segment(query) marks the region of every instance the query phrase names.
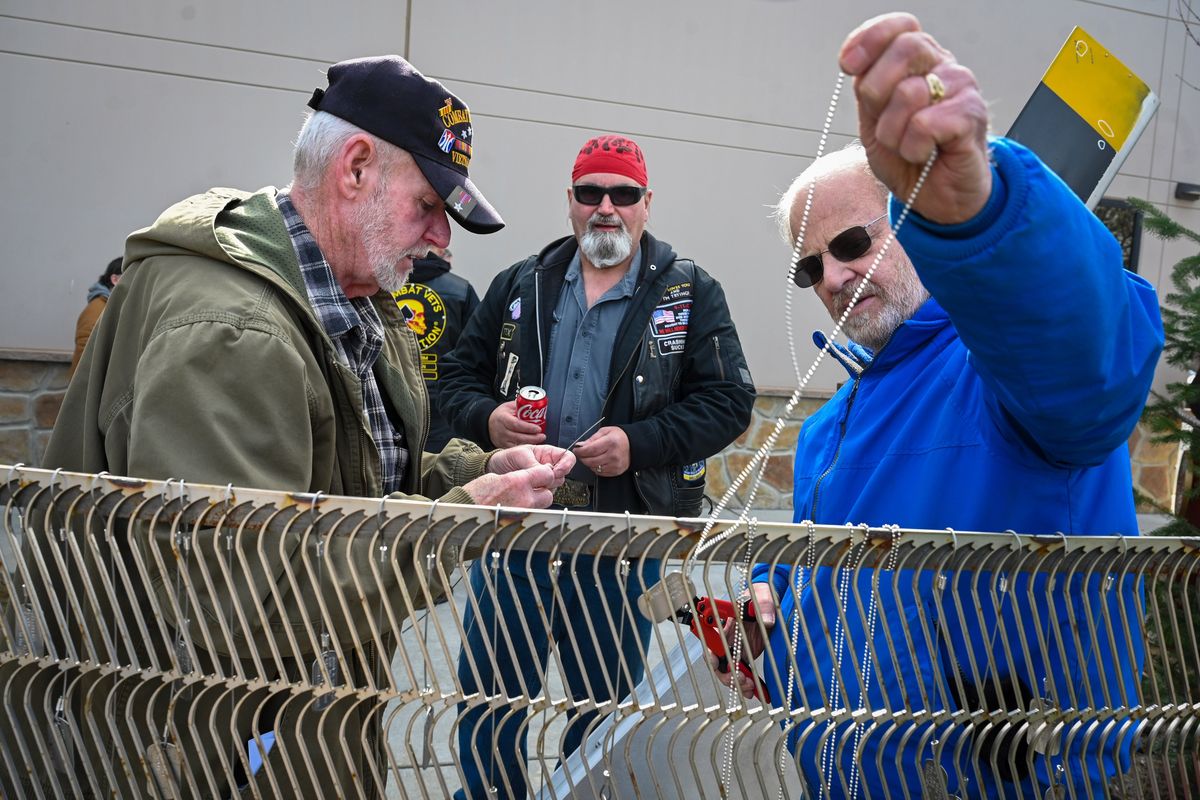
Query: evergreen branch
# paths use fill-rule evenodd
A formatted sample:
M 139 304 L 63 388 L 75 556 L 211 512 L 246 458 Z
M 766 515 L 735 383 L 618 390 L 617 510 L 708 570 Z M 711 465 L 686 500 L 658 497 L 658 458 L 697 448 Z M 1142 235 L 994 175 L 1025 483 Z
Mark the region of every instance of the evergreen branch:
M 1176 406 L 1173 399 L 1152 389 L 1151 394 L 1159 403 L 1155 407 L 1155 411 L 1173 416 L 1177 420 L 1186 424 L 1200 431 L 1200 418 L 1193 414 L 1187 409 L 1181 406 Z

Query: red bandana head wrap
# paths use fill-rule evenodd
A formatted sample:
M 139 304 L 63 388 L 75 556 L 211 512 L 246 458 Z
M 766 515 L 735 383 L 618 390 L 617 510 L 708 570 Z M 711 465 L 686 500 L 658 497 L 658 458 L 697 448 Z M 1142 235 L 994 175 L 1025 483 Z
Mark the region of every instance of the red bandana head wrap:
M 618 174 L 629 178 L 644 187 L 648 185 L 645 161 L 640 147 L 631 139 L 617 135 L 605 135 L 589 139 L 581 149 L 576 159 L 572 173 L 572 182 L 584 175 L 602 173 Z

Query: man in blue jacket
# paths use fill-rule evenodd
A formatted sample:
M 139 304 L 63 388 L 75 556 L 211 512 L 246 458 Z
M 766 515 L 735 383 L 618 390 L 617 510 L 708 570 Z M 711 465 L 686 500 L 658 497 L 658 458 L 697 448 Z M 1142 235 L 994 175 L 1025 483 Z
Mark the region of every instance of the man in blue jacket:
M 904 13 L 874 18 L 851 34 L 841 49 L 841 68 L 854 78 L 863 145 L 818 159 L 785 194 L 778 210 L 789 240 L 799 231 L 811 195 L 796 283 L 812 287 L 835 320 L 842 319 L 852 343 L 835 351 L 851 378 L 801 429 L 795 464 L 795 521 L 1042 534 L 1137 534 L 1126 442 L 1144 404 L 1164 338 L 1151 285 L 1122 269 L 1120 247 L 1094 216 L 1031 152 L 1012 142 L 987 138 L 987 109 L 973 76 Z M 940 581 L 931 570 L 861 571 L 764 563 L 753 571 L 752 590 L 769 630 L 765 677 L 774 704 L 813 709 L 940 711 L 1025 710 L 1036 704 L 1076 709 L 1135 705 L 1142 657 L 1134 589 L 1106 593 L 1099 581 L 1075 577 L 1051 589 L 1043 576 L 1016 575 L 1007 595 L 973 589 L 967 572 Z M 1069 786 L 1073 796 L 1104 796 L 1107 779 L 1128 762 L 1132 731 L 1076 722 L 1059 732 L 1051 746 L 944 722 L 934 725 L 797 723 L 788 742 L 812 797 L 924 797 L 938 781 L 958 796 L 1044 796 L 1050 786 Z M 866 278 L 934 146 L 938 154 L 909 215 L 870 279 Z M 1079 610 L 1101 606 L 1134 627 L 1132 635 L 1091 633 Z M 1036 648 L 1031 618 L 1063 629 L 1048 648 Z M 764 649 L 756 628 L 747 634 L 752 655 Z M 981 605 L 953 613 L 955 599 Z

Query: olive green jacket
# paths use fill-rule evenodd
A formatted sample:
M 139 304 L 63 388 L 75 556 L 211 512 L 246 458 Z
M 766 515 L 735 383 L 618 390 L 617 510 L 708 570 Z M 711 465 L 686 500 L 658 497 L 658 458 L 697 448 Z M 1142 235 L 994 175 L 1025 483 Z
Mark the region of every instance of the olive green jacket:
M 127 243 L 125 270 L 66 394 L 44 461 L 47 467 L 214 484 L 363 496 L 381 495 L 380 459 L 364 417 L 361 386 L 351 370 L 339 362 L 332 344 L 309 305 L 298 263 L 272 188 L 253 193 L 218 188 L 170 207 L 151 227 L 132 234 Z M 382 292 L 373 300 L 385 327 L 385 348 L 375 368 L 381 392 L 394 420 L 403 427 L 411 456 L 402 491 L 450 502 L 472 502 L 461 485 L 483 473 L 487 454 L 461 441 L 453 440 L 441 454 L 422 454 L 430 419 L 417 342 L 400 317 L 397 305 Z
M 360 382 L 340 361 L 308 302 L 297 260 L 272 188 L 251 194 L 220 188 L 181 202 L 127 241 L 125 272 L 88 344 L 66 396 L 44 460 L 49 467 L 196 483 L 361 496 L 381 495 L 380 459 L 364 416 Z M 381 793 L 369 766 L 384 763 L 379 715 L 352 695 L 320 713 L 310 709 L 311 692 L 294 697 L 287 684 L 309 679 L 315 656 L 309 620 L 319 619 L 322 601 L 339 610 L 336 598 L 360 597 L 330 631 L 346 656 L 340 681 L 357 689 L 385 682 L 394 644 L 386 626 L 381 648 L 376 646 L 364 609 L 381 607 L 380 597 L 412 596 L 418 608 L 445 590 L 434 575 L 429 595 L 417 591 L 416 572 L 425 561 L 412 545 L 390 549 L 396 567 L 363 588 L 354 577 L 372 574 L 365 565 L 375 557 L 366 539 L 338 540 L 325 557 L 354 568 L 337 570 L 315 591 L 292 591 L 284 564 L 302 574 L 304 526 L 287 526 L 294 543 L 268 548 L 264 569 L 227 585 L 230 595 L 197 593 L 198 608 L 181 620 L 170 602 L 178 587 L 172 525 L 140 521 L 128 534 L 145 573 L 133 572 L 133 601 L 104 613 L 153 615 L 154 597 L 174 635 L 185 632 L 205 663 L 239 659 L 243 674 L 285 687 L 276 698 L 249 704 L 258 717 L 228 719 L 206 693 L 173 698 L 174 718 L 198 721 L 176 725 L 171 744 L 185 754 L 178 781 L 199 791 L 181 791 L 180 797 L 228 796 L 235 787 L 208 785 L 206 764 L 223 784 L 225 773 L 214 767 L 266 725 L 273 725 L 278 742 L 267 761 L 282 776 L 284 753 L 313 770 L 301 785 L 288 787 L 287 797 L 334 797 L 357 785 L 368 797 Z M 382 293 L 373 300 L 385 327 L 385 346 L 374 372 L 393 421 L 404 428 L 410 456 L 403 492 L 455 502 L 472 502 L 460 485 L 484 473 L 487 455 L 473 444 L 453 439 L 440 454 L 422 453 L 430 417 L 417 344 L 390 297 Z M 107 689 L 92 692 L 90 705 L 73 698 L 72 712 L 81 720 L 124 705 L 131 691 L 156 680 L 151 674 L 143 684 L 124 680 L 110 703 Z M 151 731 L 127 725 L 137 748 L 149 748 L 168 721 L 159 708 Z M 205 558 L 186 562 L 192 587 L 205 587 Z M 42 548 L 41 559 L 53 559 L 54 537 L 27 537 L 26 548 Z M 155 640 L 130 644 L 164 659 L 174 642 Z M 118 769 L 115 784 L 102 786 L 104 795 L 126 796 L 134 791 Z M 46 602 L 60 593 L 54 582 L 29 589 Z M 223 617 L 233 637 L 227 644 L 212 621 Z M 54 723 L 43 715 L 27 723 L 50 731 Z M 258 608 L 274 612 L 235 617 L 232 610 Z M 108 757 L 96 751 L 78 756 L 97 763 Z M 251 659 L 253 654 L 283 653 L 282 659 Z M 243 686 L 227 694 L 240 699 L 250 690 Z M 361 732 L 342 742 L 342 729 Z M 211 639 L 216 650 L 199 650 Z

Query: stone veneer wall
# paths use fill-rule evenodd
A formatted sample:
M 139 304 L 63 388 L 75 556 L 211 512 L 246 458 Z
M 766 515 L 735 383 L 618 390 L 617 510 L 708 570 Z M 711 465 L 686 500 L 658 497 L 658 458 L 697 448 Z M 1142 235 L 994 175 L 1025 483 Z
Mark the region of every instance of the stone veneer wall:
M 0 464 L 23 463 L 30 466 L 39 466 L 60 407 L 68 382 L 67 375 L 71 356 L 70 352 L 29 350 L 0 350 Z
M 1159 444 L 1151 441 L 1151 433 L 1140 423 L 1129 439 L 1133 485 L 1143 495 L 1151 499 L 1152 503 L 1139 502 L 1138 512 L 1157 513 L 1173 511 L 1176 506 L 1179 483 L 1179 472 L 1182 450 L 1180 443 Z
M 0 464 L 22 463 L 39 467 L 66 388 L 70 354 L 64 351 L 0 350 Z M 733 444 L 708 462 L 708 494 L 717 502 L 774 428 L 776 419 L 783 414 L 788 395 L 764 390 L 759 395 L 749 427 Z M 793 456 L 800 424 L 826 401 L 827 395 L 803 397 L 774 445 L 754 506 L 765 510 L 790 509 Z M 1136 488 L 1166 508 L 1174 508 L 1179 454 L 1178 446 L 1153 444 L 1139 425 L 1130 439 L 1131 463 Z M 729 507 L 744 508 L 750 480 L 746 480 Z M 1158 510 L 1147 507 L 1138 511 Z
M 746 431 L 719 455 L 707 461 L 707 495 L 718 503 L 730 485 L 748 464 L 773 431 L 777 420 L 784 414 L 789 394 L 760 391 L 754 409 L 751 421 Z M 771 510 L 792 508 L 792 479 L 794 456 L 800 426 L 807 417 L 822 406 L 830 395 L 826 393 L 820 396 L 802 397 L 788 422 L 778 436 L 772 448 L 764 475 L 753 504 L 756 509 Z M 742 483 L 737 493 L 728 505 L 732 508 L 745 508 L 751 479 L 749 475 Z

